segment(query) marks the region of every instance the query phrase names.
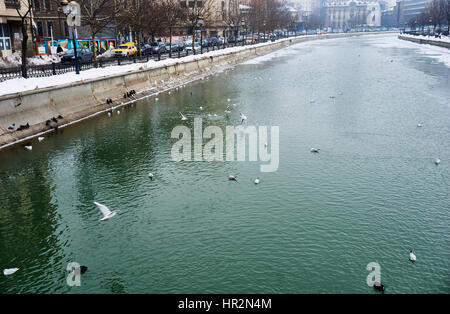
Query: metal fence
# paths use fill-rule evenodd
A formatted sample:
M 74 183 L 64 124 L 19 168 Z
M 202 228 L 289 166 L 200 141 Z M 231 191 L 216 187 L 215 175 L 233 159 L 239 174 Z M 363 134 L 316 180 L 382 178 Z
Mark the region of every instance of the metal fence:
M 184 49 L 181 51 L 175 51 L 171 53 L 155 54 L 149 54 L 141 56 L 136 55 L 128 57 L 121 57 L 117 56 L 106 58 L 99 58 L 95 61 L 87 61 L 79 62 L 80 69 L 81 71 L 94 68 L 101 68 L 114 65 L 122 65 L 136 63 L 144 63 L 150 60 L 160 61 L 169 58 L 182 58 L 194 54 L 194 55 L 227 48 L 254 44 L 268 41 L 267 38 L 266 40 L 254 41 L 250 43 L 239 42 L 233 43 L 228 43 L 212 46 L 202 47 L 204 48 L 191 51 Z M 27 74 L 24 76 L 28 78 L 35 77 L 46 77 L 55 75 L 59 75 L 70 72 L 75 72 L 75 66 L 74 62 L 60 62 L 43 65 L 27 66 L 23 70 L 21 66 L 10 68 L 0 68 L 0 82 L 11 79 L 23 77 L 22 73 Z

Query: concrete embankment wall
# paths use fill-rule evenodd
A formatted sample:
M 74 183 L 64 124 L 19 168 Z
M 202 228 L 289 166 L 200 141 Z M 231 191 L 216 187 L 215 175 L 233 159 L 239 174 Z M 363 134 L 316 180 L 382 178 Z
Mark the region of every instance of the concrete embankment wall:
M 20 93 L 0 96 L 0 149 L 20 142 L 27 143 L 36 135 L 52 131 L 44 124 L 48 119 L 62 115 L 63 119 L 57 122 L 61 126 L 66 125 L 107 110 L 126 101 L 123 96 L 127 91 L 134 90 L 138 93 L 137 98 L 145 97 L 201 78 L 217 69 L 226 66 L 231 66 L 246 59 L 266 54 L 272 51 L 300 42 L 312 40 L 367 35 L 364 33 L 355 33 L 351 34 L 336 34 L 302 37 L 296 37 L 259 46 L 247 47 L 248 49 L 237 51 L 222 50 L 212 57 L 203 55 L 193 60 L 187 60 L 179 59 L 177 63 L 150 68 L 141 67 L 138 71 L 129 72 L 56 86 L 27 91 Z M 8 126 L 15 122 L 16 127 L 30 123 L 30 128 L 19 131 L 8 130 Z M 105 104 L 108 97 L 114 101 L 113 105 Z
M 450 42 L 437 41 L 432 39 L 427 39 L 418 37 L 416 38 L 403 36 L 399 35 L 398 38 L 400 39 L 409 41 L 421 44 L 427 44 L 442 47 L 449 49 L 450 49 Z

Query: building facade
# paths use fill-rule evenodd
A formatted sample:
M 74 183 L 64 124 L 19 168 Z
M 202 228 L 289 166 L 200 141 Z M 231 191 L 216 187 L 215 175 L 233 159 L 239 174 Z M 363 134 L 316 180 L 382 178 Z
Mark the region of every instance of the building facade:
M 334 30 L 335 29 L 346 31 L 358 27 L 381 27 L 381 8 L 379 0 L 361 0 L 357 1 L 352 0 L 348 1 L 340 0 L 330 0 L 323 3 L 324 17 L 325 21 L 324 22 L 325 26 Z
M 20 51 L 22 43 L 21 20 L 20 16 L 17 12 L 17 7 L 23 15 L 26 11 L 28 6 L 26 1 L 18 0 L 0 0 L 0 57 L 10 56 L 14 51 Z M 29 39 L 29 43 L 27 47 L 32 51 L 31 34 L 29 31 L 28 35 Z
M 410 20 L 414 17 L 421 13 L 425 8 L 427 8 L 431 0 L 404 0 L 403 3 L 403 9 L 402 13 L 401 24 L 405 25 L 409 24 Z
M 66 21 L 66 17 L 60 8 L 59 1 L 51 0 L 33 0 L 33 16 L 35 24 L 34 27 L 34 38 L 39 40 L 40 39 L 62 39 L 68 37 L 68 29 Z

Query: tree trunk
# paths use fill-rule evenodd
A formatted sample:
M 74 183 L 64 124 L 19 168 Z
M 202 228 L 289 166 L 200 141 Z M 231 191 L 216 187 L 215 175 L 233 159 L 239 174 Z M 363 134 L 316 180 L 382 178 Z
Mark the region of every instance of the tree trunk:
M 195 26 L 193 26 L 192 31 L 193 29 L 192 34 L 193 34 L 192 37 L 192 47 L 194 53 L 195 45 L 195 35 L 196 37 L 195 30 Z M 201 42 L 200 45 L 202 44 Z
M 172 27 L 169 27 L 169 45 L 170 43 L 169 50 L 169 55 L 172 56 Z
M 136 32 L 138 45 L 139 56 L 140 58 L 142 57 L 141 42 L 141 32 L 139 29 L 139 32 Z
M 93 50 L 93 60 L 96 61 L 97 59 L 97 49 L 95 44 L 96 42 L 95 34 L 92 30 L 92 27 L 91 29 L 92 36 Z
M 21 28 L 22 32 L 22 44 L 21 49 L 22 57 L 21 55 L 22 63 L 22 77 L 27 78 L 26 61 L 27 42 L 28 40 L 27 27 L 26 23 L 25 18 L 22 18 Z

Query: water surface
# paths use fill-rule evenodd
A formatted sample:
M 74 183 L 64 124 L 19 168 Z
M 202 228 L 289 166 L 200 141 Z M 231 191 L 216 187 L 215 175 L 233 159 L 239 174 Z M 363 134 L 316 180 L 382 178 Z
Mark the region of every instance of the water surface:
M 375 293 L 366 283 L 368 262 L 379 262 L 387 293 L 450 293 L 450 200 L 449 195 L 450 155 L 450 69 L 433 54 L 423 54 L 412 48 L 393 45 L 393 36 L 366 36 L 356 38 L 326 40 L 300 44 L 181 89 L 139 102 L 110 117 L 105 114 L 51 134 L 41 144 L 34 140 L 31 153 L 20 146 L 0 152 L 0 268 L 21 267 L 16 274 L 0 278 L 0 293 Z M 280 164 L 277 172 L 259 173 L 260 162 L 175 162 L 171 160 L 171 131 L 177 125 L 193 126 L 193 117 L 202 117 L 204 126 L 238 125 L 239 111 L 247 114 L 247 125 L 280 126 Z M 66 264 L 73 261 L 89 266 L 79 288 L 66 285 Z M 92 201 L 102 202 L 121 214 L 105 222 L 99 222 L 101 214 Z M 229 99 L 236 106 L 228 119 L 223 114 Z M 408 261 L 409 249 L 414 249 L 418 260 L 414 264 Z M 179 110 L 188 115 L 189 121 L 180 121 Z M 239 182 L 228 181 L 228 174 L 238 175 Z M 319 155 L 310 153 L 310 147 L 321 147 Z M 438 167 L 432 162 L 437 156 L 443 161 Z M 252 184 L 255 177 L 261 177 L 260 185 Z M 156 176 L 152 182 L 147 176 L 149 171 Z

